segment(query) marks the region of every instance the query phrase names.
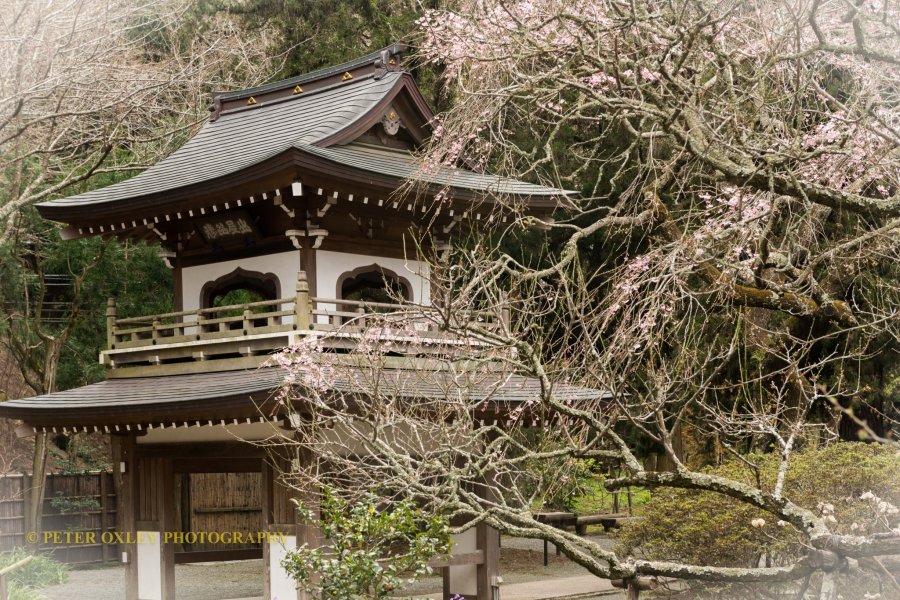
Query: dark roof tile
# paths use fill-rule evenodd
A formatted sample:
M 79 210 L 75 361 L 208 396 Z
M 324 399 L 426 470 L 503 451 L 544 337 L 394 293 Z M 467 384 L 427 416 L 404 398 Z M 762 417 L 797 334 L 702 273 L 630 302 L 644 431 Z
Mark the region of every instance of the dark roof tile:
M 190 408 L 192 404 L 219 399 L 244 397 L 267 398 L 283 383 L 284 371 L 276 367 L 265 367 L 260 369 L 157 377 L 118 378 L 48 395 L 12 400 L 0 403 L 0 417 L 18 418 L 30 423 L 65 422 L 81 425 L 89 425 L 104 415 L 114 413 L 121 417 L 152 412 L 155 418 L 166 420 L 166 410 Z M 455 374 L 445 370 L 413 369 L 386 369 L 377 372 L 380 393 L 411 399 L 439 400 L 464 394 L 468 402 L 488 401 L 503 404 L 513 404 L 539 399 L 541 389 L 539 380 L 520 375 L 499 372 Z M 353 367 L 337 368 L 330 389 L 338 393 L 366 395 L 372 388 L 371 381 L 375 371 Z M 582 402 L 608 397 L 607 392 L 560 383 L 554 386 L 554 393 L 560 400 Z

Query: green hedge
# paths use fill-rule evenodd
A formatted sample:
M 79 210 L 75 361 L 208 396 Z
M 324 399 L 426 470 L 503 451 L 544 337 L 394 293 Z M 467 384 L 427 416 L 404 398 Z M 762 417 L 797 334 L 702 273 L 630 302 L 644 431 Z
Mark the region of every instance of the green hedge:
M 792 562 L 805 553 L 802 535 L 790 526 L 779 522 L 774 516 L 719 494 L 691 490 L 657 489 L 638 512 L 642 519 L 628 524 L 621 530 L 620 541 L 623 551 L 653 559 L 684 561 L 692 564 L 743 567 L 755 565 L 762 551 L 766 552 L 775 565 Z M 882 445 L 843 442 L 824 448 L 794 454 L 786 480 L 784 496 L 798 504 L 819 514 L 830 513 L 835 521 L 829 524 L 836 533 L 859 534 L 885 529 L 887 523 L 897 524 L 897 514 L 886 514 L 891 508 L 883 505 L 879 518 L 877 498 L 868 498 L 868 493 L 895 506 L 900 505 L 900 462 L 896 450 Z M 779 459 L 776 454 L 751 455 L 746 458 L 759 466 L 764 492 L 773 490 Z M 753 471 L 737 460 L 707 470 L 755 486 Z M 751 524 L 758 518 L 766 523 L 761 527 Z

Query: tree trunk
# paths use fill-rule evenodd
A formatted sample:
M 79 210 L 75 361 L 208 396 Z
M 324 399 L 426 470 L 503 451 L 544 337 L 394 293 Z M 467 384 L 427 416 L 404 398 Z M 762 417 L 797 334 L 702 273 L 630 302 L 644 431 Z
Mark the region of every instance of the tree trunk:
M 47 447 L 46 433 L 35 433 L 32 469 L 31 488 L 28 492 L 25 517 L 26 527 L 26 532 L 37 532 L 39 540 L 42 527 L 43 500 L 45 495 L 46 477 Z M 37 550 L 38 542 L 27 542 L 30 550 Z
M 836 600 L 837 596 L 837 574 L 836 570 L 832 570 L 823 573 L 819 599 L 822 600 Z
M 673 450 L 679 460 L 683 460 L 684 457 L 682 424 L 678 422 L 673 428 L 671 434 L 671 442 Z M 656 466 L 658 471 L 676 471 L 675 463 L 667 453 L 664 452 L 659 454 L 658 460 Z
M 32 486 L 26 508 L 25 520 L 28 532 L 36 532 L 39 540 L 42 529 L 43 506 L 46 486 L 48 449 L 47 434 L 42 432 L 36 432 L 34 442 L 34 451 L 32 465 Z M 44 338 L 44 370 L 42 378 L 42 394 L 49 394 L 54 392 L 61 351 L 67 335 Z M 38 544 L 28 543 L 35 551 Z

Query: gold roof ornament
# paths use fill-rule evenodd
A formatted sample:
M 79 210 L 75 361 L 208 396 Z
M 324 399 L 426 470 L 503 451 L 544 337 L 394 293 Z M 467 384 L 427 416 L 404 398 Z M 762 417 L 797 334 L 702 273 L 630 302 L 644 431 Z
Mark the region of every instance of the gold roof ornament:
M 247 103 L 247 105 L 253 105 L 257 104 L 257 102 L 254 97 L 251 96 L 248 100 Z
M 345 81 L 351 80 L 354 77 L 349 72 L 345 72 L 342 77 L 342 80 Z
M 300 85 L 296 85 L 293 91 L 293 95 L 296 95 L 302 93 L 303 91 L 302 87 Z
M 401 125 L 401 122 L 398 114 L 393 108 L 381 118 L 381 123 L 384 128 L 386 133 L 393 136 L 398 132 Z

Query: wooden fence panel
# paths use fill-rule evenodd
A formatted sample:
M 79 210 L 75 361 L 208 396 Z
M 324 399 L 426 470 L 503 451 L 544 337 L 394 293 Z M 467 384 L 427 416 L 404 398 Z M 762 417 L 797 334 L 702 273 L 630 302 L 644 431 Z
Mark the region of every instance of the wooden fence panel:
M 96 543 L 57 543 L 41 544 L 42 548 L 49 551 L 59 560 L 70 563 L 91 563 L 115 559 L 118 555 L 115 544 L 103 544 L 104 533 L 115 531 L 115 493 L 111 472 L 97 472 L 72 475 L 48 474 L 43 509 L 43 532 L 75 533 L 92 533 Z M 30 477 L 26 475 L 8 475 L 0 477 L 0 551 L 8 551 L 24 546 L 26 542 L 25 519 L 25 501 L 31 489 Z
M 24 520 L 24 498 L 25 478 L 21 475 L 0 476 L 0 551 L 6 551 L 23 545 L 25 541 Z
M 103 544 L 103 533 L 114 534 L 116 523 L 116 496 L 112 472 L 72 475 L 48 474 L 43 513 L 43 531 L 48 532 L 93 533 L 97 543 L 59 543 L 41 544 L 43 549 L 51 552 L 56 559 L 72 564 L 95 563 L 118 559 L 116 544 Z M 262 515 L 262 482 L 261 473 L 191 473 L 176 481 L 176 493 L 181 496 L 181 502 L 176 502 L 177 513 L 176 524 L 182 531 L 255 534 L 264 529 Z M 0 476 L 0 552 L 10 551 L 26 545 L 25 516 L 26 498 L 31 486 L 30 476 L 19 474 Z M 261 548 L 258 544 L 198 544 L 177 549 L 204 552 Z

